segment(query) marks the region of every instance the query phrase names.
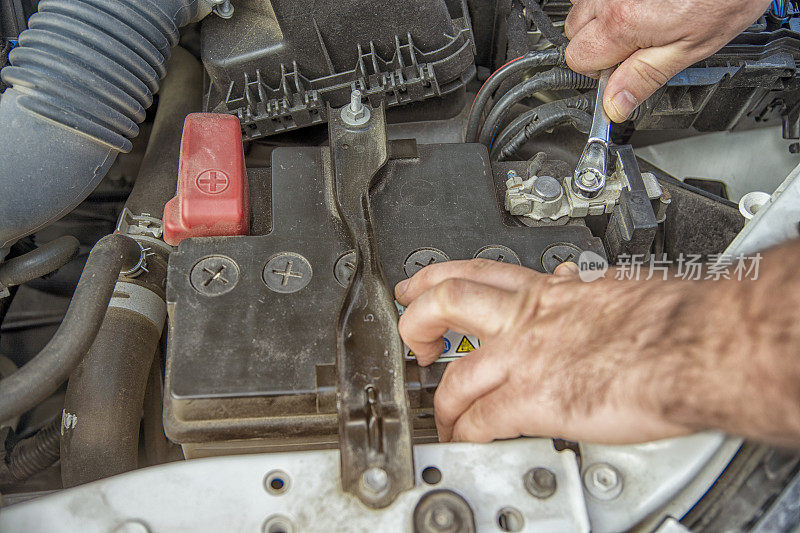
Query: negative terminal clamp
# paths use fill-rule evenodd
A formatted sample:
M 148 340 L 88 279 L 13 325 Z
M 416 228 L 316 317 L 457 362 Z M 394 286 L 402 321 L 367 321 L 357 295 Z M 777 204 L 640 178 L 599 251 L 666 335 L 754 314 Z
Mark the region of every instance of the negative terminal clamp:
M 604 93 L 609 79 L 615 68 L 602 71 L 600 77 L 592 124 L 588 140 L 575 171 L 572 183 L 573 191 L 583 197 L 588 199 L 598 197 L 605 187 L 608 168 L 608 164 L 611 121 L 604 109 L 603 102 Z

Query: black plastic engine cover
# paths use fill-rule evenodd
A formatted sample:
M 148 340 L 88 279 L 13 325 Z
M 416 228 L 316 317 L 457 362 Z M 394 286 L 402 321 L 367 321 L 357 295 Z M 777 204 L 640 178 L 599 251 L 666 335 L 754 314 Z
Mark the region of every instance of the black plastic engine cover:
M 167 434 L 179 443 L 277 436 L 335 434 L 335 323 L 345 291 L 333 275 L 337 259 L 350 248 L 333 202 L 330 156 L 328 148 L 280 148 L 273 151 L 271 184 L 268 169 L 248 170 L 253 192 L 271 190 L 272 223 L 263 236 L 187 239 L 170 258 L 167 293 L 170 327 L 166 374 L 165 419 Z M 386 164 L 372 195 L 379 254 L 388 283 L 394 284 L 406 277 L 403 268 L 406 258 L 417 249 L 432 247 L 455 259 L 469 259 L 487 245 L 502 245 L 516 252 L 523 265 L 542 271 L 542 255 L 554 243 L 564 243 L 603 254 L 602 243 L 584 226 L 530 228 L 519 226 L 504 215 L 496 194 L 486 148 L 478 144 L 416 145 L 411 141 L 394 141 L 390 146 L 394 158 Z M 299 291 L 286 294 L 272 291 L 264 281 L 265 264 L 283 251 L 304 257 L 313 271 L 309 282 Z M 207 256 L 224 256 L 237 264 L 238 280 L 223 295 L 209 296 L 194 289 L 189 277 L 194 266 Z M 436 387 L 436 370 L 420 369 L 410 362 L 407 377 L 410 391 Z M 411 394 L 412 409 L 430 408 L 430 398 Z M 254 217 L 263 219 L 264 206 L 253 205 Z
M 326 122 L 326 103 L 338 108 L 348 102 L 351 88 L 357 87 L 374 106 L 383 101 L 390 107 L 463 92 L 464 85 L 474 74 L 474 41 L 465 2 L 453 2 L 453 14 L 445 0 L 387 0 L 376 2 L 366 0 L 342 2 L 338 0 L 241 0 L 236 2 L 232 18 L 207 17 L 202 26 L 202 58 L 210 79 L 205 105 L 207 111 L 230 113 L 240 117 L 244 139 L 253 139 Z M 446 108 L 440 101 L 427 115 Z

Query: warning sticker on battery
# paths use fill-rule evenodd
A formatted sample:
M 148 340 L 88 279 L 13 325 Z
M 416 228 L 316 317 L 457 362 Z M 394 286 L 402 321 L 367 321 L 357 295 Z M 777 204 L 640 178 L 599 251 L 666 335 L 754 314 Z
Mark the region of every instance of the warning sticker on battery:
M 444 334 L 444 350 L 440 358 L 435 362 L 449 362 L 467 355 L 480 347 L 480 342 L 476 336 L 449 331 Z M 405 355 L 407 359 L 414 359 L 416 355 L 404 344 Z M 400 315 L 404 312 L 404 307 L 396 303 Z

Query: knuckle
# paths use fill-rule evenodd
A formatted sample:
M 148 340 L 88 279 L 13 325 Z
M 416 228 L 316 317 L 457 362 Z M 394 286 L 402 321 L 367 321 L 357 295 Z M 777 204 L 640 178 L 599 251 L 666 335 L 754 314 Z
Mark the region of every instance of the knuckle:
M 434 296 L 440 312 L 444 316 L 448 316 L 459 305 L 466 288 L 466 281 L 461 279 L 448 279 L 438 284 L 434 290 Z
M 623 33 L 632 28 L 633 24 L 633 10 L 631 5 L 625 0 L 617 0 L 606 3 L 607 4 L 600 13 L 603 24 L 608 31 L 613 32 Z
M 577 72 L 584 72 L 580 59 L 580 54 L 576 52 L 577 45 L 575 41 L 571 41 L 568 45 L 565 51 L 565 59 L 567 64 L 569 68 Z
M 671 78 L 668 73 L 650 63 L 638 58 L 630 58 L 631 62 L 631 68 L 651 89 L 656 89 L 666 84 Z
M 482 258 L 477 258 L 469 261 L 468 265 L 472 272 L 476 274 L 482 274 L 490 270 L 499 264 L 495 261 L 490 260 Z
M 408 310 L 400 316 L 398 323 L 398 331 L 400 335 L 405 340 L 410 332 L 409 330 L 410 326 L 409 323 L 410 319 Z

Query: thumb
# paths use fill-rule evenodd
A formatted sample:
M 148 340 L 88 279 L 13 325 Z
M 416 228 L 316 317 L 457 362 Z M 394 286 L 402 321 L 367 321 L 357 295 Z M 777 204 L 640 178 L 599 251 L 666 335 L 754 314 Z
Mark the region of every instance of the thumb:
M 640 104 L 682 70 L 694 62 L 687 61 L 688 55 L 684 50 L 680 50 L 678 44 L 674 43 L 666 46 L 637 50 L 617 68 L 609 80 L 604 95 L 604 107 L 609 117 L 615 122 L 624 122 Z

